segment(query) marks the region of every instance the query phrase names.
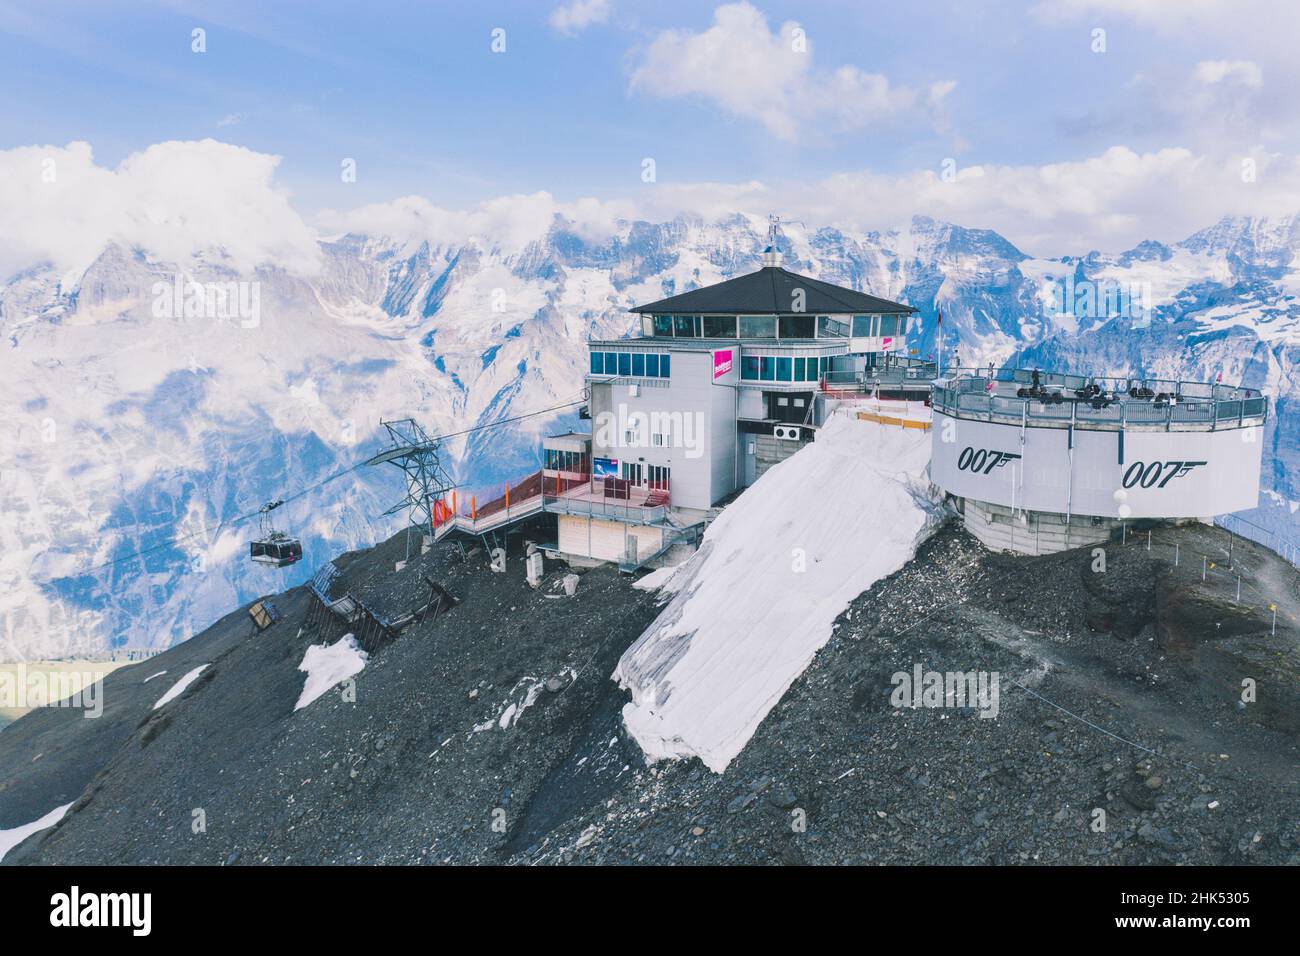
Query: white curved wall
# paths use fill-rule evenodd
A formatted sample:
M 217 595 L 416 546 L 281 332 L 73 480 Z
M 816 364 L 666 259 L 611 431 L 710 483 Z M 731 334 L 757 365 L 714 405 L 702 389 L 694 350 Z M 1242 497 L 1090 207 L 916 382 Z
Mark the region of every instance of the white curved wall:
M 958 419 L 936 412 L 932 429 L 931 480 L 941 488 L 962 497 L 1036 511 L 1134 518 L 1206 517 L 1256 507 L 1258 497 L 1263 428 L 1259 426 L 1210 431 L 1073 430 L 1071 455 L 1071 430 Z

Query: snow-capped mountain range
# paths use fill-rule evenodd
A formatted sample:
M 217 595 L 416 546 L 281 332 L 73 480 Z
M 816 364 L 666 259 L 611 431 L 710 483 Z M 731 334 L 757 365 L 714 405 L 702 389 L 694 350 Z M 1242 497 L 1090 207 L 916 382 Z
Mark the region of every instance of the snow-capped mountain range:
M 0 285 L 0 399 L 6 420 L 0 452 L 0 659 L 106 654 L 111 648 L 160 648 L 184 639 L 245 600 L 302 581 L 324 560 L 392 533 L 403 519 L 379 517 L 401 494 L 397 470 L 357 469 L 299 495 L 377 450 L 382 419 L 415 417 L 434 435 L 573 401 L 581 395 L 586 338 L 628 335 L 635 325 L 628 307 L 753 270 L 766 243 L 766 221 L 738 214 L 723 221 L 622 222 L 612 236 L 592 237 L 560 217 L 528 244 L 506 248 L 485 237 L 447 245 L 351 235 L 321 242 L 324 268 L 309 279 L 267 264 L 251 275 L 234 273 L 218 251 L 183 264 L 156 261 L 142 250 L 110 244 L 82 274 L 30 269 Z M 1262 502 L 1250 519 L 1300 540 L 1300 413 L 1299 219 L 1226 219 L 1172 246 L 1149 241 L 1119 255 L 1087 254 L 1055 260 L 1027 257 L 999 234 L 915 217 L 905 229 L 876 233 L 784 227 L 785 267 L 918 307 L 909 344 L 925 355 L 935 351 L 936 310 L 943 309 L 944 353 L 958 349 L 963 363 L 1012 360 L 1094 372 L 1240 381 L 1272 396 Z M 535 469 L 540 436 L 577 418 L 572 409 L 448 441 L 448 465 L 470 487 L 484 487 Z M 291 498 L 277 513 L 279 523 L 301 535 L 306 559 L 284 572 L 249 565 L 245 545 L 257 524 L 222 525 L 274 498 Z

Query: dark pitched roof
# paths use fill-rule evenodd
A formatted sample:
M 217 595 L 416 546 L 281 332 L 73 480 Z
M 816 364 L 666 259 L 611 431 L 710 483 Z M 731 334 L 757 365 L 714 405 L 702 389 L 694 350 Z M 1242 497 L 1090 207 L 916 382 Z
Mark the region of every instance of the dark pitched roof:
M 771 265 L 749 274 L 666 298 L 646 305 L 637 306 L 629 311 L 639 313 L 724 314 L 794 314 L 794 290 L 804 289 L 803 313 L 816 314 L 841 313 L 910 313 L 918 311 L 912 307 L 793 273 Z

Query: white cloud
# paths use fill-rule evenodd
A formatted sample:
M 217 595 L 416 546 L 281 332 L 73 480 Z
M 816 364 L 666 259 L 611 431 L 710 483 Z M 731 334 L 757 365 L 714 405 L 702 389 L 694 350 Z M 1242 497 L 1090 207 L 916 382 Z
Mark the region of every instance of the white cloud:
M 1230 79 L 1238 81 L 1246 86 L 1256 88 L 1262 86 L 1262 72 L 1259 66 L 1252 61 L 1240 60 L 1235 61 L 1221 60 L 1199 62 L 1194 71 L 1195 79 L 1205 85 L 1218 84 Z
M 760 220 L 774 209 L 788 219 L 859 230 L 904 227 L 912 215 L 921 213 L 968 227 L 995 229 L 1029 254 L 1060 255 L 1091 248 L 1116 252 L 1149 238 L 1173 242 L 1228 215 L 1282 216 L 1300 213 L 1300 157 L 1256 149 L 1238 156 L 1218 156 L 1178 147 L 1142 152 L 1120 145 L 1079 160 L 1043 165 L 959 167 L 951 181 L 929 169 L 886 175 L 867 170 L 847 171 L 815 181 L 659 184 L 636 192 L 633 198 L 562 201 L 547 192 L 503 196 L 463 210 L 445 209 L 415 195 L 344 211 L 324 210 L 308 225 L 270 183 L 278 159 L 218 142 L 158 144 L 128 158 L 115 171 L 97 166 L 84 142 L 62 148 L 30 147 L 0 152 L 0 269 L 5 275 L 46 260 L 62 271 L 86 267 L 112 238 L 143 249 L 158 259 L 179 264 L 200 251 L 222 249 L 236 270 L 270 263 L 300 274 L 314 271 L 319 260 L 317 225 L 327 234 L 350 232 L 449 249 L 469 242 L 511 256 L 546 234 L 558 217 L 589 242 L 624 236 L 631 220 L 666 221 L 684 213 L 711 221 L 741 213 Z M 55 159 L 56 184 L 41 183 L 42 159 Z M 1253 176 L 1242 176 L 1247 160 Z
M 444 210 L 416 196 L 345 212 L 323 212 L 318 221 L 331 232 L 348 231 L 446 247 L 472 241 L 510 256 L 545 234 L 558 215 L 588 240 L 597 241 L 622 234 L 629 220 L 666 221 L 683 214 L 711 221 L 744 213 L 760 224 L 771 210 L 814 227 L 832 225 L 855 231 L 904 227 L 914 214 L 930 215 L 965 227 L 994 229 L 1030 254 L 1043 255 L 1077 254 L 1082 248 L 1119 252 L 1145 239 L 1177 241 L 1227 215 L 1281 216 L 1300 212 L 1300 157 L 1256 151 L 1236 157 L 1211 157 L 1180 147 L 1143 152 L 1119 145 L 1080 160 L 1043 165 L 958 167 L 953 181 L 946 181 L 938 169 L 887 175 L 864 170 L 844 172 L 815 181 L 716 183 L 661 183 L 637 194 L 635 201 L 559 201 L 546 192 L 502 197 L 463 211 Z M 1253 163 L 1254 181 L 1243 181 L 1244 160 Z
M 658 218 L 679 207 L 712 219 L 737 212 L 760 214 L 776 209 L 789 218 L 853 229 L 886 229 L 904 225 L 913 214 L 929 215 L 967 227 L 994 229 L 1031 255 L 1061 255 L 1085 249 L 1120 251 L 1148 238 L 1175 242 L 1227 215 L 1281 216 L 1300 212 L 1300 158 L 1257 152 L 1246 158 L 1213 159 L 1179 148 L 1140 153 L 1119 145 L 1087 159 L 1039 166 L 971 166 L 958 169 L 954 181 L 945 181 L 938 171 L 922 170 L 894 176 L 865 171 L 841 173 L 813 183 L 663 185 L 656 193 L 652 213 Z M 1255 182 L 1243 182 L 1243 159 L 1254 162 Z
M 566 35 L 576 34 L 592 24 L 607 22 L 610 10 L 609 0 L 573 0 L 573 2 L 555 9 L 551 14 L 550 23 L 558 31 Z
M 566 203 L 558 201 L 548 192 L 501 196 L 465 210 L 450 210 L 436 206 L 420 196 L 407 196 L 388 202 L 372 204 L 349 211 L 324 210 L 315 218 L 322 229 L 331 234 L 350 232 L 363 235 L 382 235 L 410 243 L 428 242 L 433 246 L 454 246 L 473 241 L 486 249 L 495 249 L 506 255 L 518 253 L 531 242 L 545 235 L 558 215 L 565 219 L 585 239 L 594 241 L 608 238 L 618 232 L 620 220 L 634 218 L 638 208 L 630 201 L 608 202 L 587 198 Z
M 84 270 L 111 240 L 137 247 L 160 260 L 182 264 L 195 254 L 220 249 L 234 270 L 246 271 L 270 262 L 297 273 L 314 273 L 320 262 L 314 232 L 291 207 L 286 194 L 271 184 L 279 158 L 211 140 L 196 142 L 163 142 L 127 157 L 115 170 L 96 165 L 89 143 L 75 142 L 64 147 L 36 146 L 0 151 L 0 277 L 47 261 L 60 271 Z
M 830 71 L 813 69 L 811 42 L 797 23 L 789 20 L 775 33 L 770 30 L 765 16 L 746 1 L 716 8 L 712 26 L 701 32 L 662 31 L 641 54 L 631 76 L 631 89 L 662 98 L 697 95 L 708 98 L 732 114 L 759 121 L 774 135 L 790 141 L 824 118 L 836 120 L 843 129 L 859 128 L 874 120 L 916 109 L 934 116 L 955 83 L 946 80 L 921 90 L 892 84 L 887 78 L 846 64 Z
M 217 126 L 220 128 L 239 124 L 243 122 L 246 117 L 243 113 L 236 112 L 225 115 L 217 121 Z

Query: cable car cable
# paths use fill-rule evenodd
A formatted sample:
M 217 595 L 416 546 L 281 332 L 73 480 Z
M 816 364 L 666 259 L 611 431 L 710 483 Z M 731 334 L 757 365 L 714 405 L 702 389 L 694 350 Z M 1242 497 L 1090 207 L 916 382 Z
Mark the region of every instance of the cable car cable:
M 165 542 L 83 569 L 53 578 L 45 578 L 40 584 L 48 585 L 59 579 L 73 579 L 91 574 L 130 560 L 142 557 L 209 533 L 210 529 L 202 528 L 187 534 L 172 538 Z M 443 435 L 436 436 L 434 441 L 440 441 L 503 425 L 581 404 L 587 399 L 583 397 L 566 403 L 486 423 Z M 287 504 L 363 467 L 366 460 L 361 460 L 346 468 L 342 469 L 314 484 L 280 499 L 280 505 Z M 255 510 L 231 519 L 222 520 L 211 530 L 215 533 L 226 527 L 232 527 L 264 514 L 264 505 Z

